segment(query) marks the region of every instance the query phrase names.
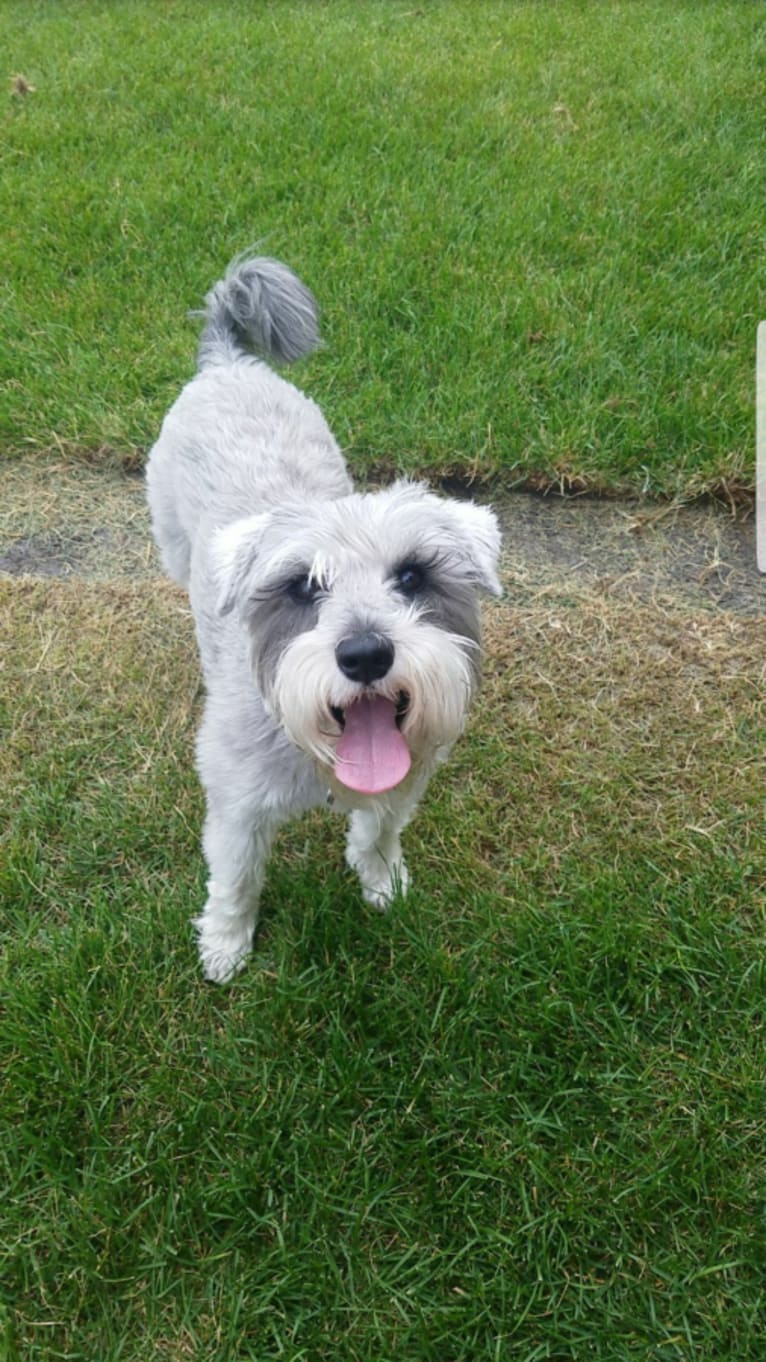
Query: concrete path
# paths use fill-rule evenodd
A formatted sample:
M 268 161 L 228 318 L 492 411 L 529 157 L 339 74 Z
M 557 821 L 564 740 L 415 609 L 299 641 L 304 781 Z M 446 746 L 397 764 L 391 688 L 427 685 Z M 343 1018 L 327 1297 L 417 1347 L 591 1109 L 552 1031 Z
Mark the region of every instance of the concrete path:
M 766 613 L 766 577 L 760 577 L 756 566 L 754 521 L 751 513 L 715 505 L 670 506 L 628 501 L 513 493 L 489 497 L 502 519 L 505 539 L 504 574 L 509 602 L 525 605 L 542 596 L 563 601 L 593 594 L 657 603 L 658 608 L 710 609 L 743 614 Z M 156 577 L 160 569 L 152 547 L 141 476 L 113 464 L 31 456 L 3 466 L 3 501 L 0 511 L 0 573 L 102 581 Z

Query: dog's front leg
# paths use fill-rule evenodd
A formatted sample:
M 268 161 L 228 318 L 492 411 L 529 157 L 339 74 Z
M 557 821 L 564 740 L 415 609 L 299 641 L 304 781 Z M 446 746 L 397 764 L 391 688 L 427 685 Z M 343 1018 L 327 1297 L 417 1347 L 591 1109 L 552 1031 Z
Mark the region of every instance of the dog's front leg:
M 267 860 L 277 823 L 246 805 L 217 807 L 209 801 L 203 839 L 204 850 L 210 872 L 207 900 L 201 915 L 193 921 L 197 932 L 200 957 L 206 978 L 217 983 L 228 982 L 241 970 L 251 949 L 258 915 L 258 908 Z
M 346 850 L 346 863 L 358 874 L 365 902 L 384 911 L 397 894 L 406 895 L 409 882 L 409 873 L 403 857 L 400 834 L 412 817 L 426 783 L 424 778 L 412 786 L 405 797 L 392 807 L 373 806 L 355 811 L 351 814 Z
M 347 864 L 358 874 L 365 902 L 384 911 L 398 892 L 405 895 L 408 886 L 409 874 L 403 857 L 400 839 L 400 829 L 385 816 L 380 819 L 374 810 L 357 810 L 351 816 L 346 851 Z

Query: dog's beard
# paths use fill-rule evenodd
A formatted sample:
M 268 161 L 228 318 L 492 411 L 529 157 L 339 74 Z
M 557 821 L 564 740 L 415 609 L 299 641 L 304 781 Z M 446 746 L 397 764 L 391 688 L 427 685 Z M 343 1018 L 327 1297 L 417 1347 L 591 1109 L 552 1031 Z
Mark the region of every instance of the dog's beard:
M 271 682 L 261 674 L 258 679 L 267 708 L 291 741 L 346 785 L 338 752 L 347 710 L 363 697 L 381 697 L 392 705 L 391 717 L 415 765 L 435 759 L 440 749 L 450 747 L 462 731 L 475 683 L 475 645 L 469 640 L 420 621 L 401 632 L 395 641 L 395 661 L 388 675 L 368 687 L 347 681 L 337 667 L 333 646 L 320 637 L 322 630 L 311 630 L 293 639 L 283 652 Z

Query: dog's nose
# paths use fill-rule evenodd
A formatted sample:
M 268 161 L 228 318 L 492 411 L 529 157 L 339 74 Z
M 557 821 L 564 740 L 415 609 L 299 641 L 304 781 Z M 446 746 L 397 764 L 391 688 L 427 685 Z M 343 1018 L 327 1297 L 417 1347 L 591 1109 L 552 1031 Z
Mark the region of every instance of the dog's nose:
M 394 658 L 394 648 L 390 640 L 381 635 L 370 632 L 359 633 L 342 640 L 336 647 L 335 654 L 339 668 L 347 678 L 353 681 L 368 684 L 385 676 L 391 668 Z

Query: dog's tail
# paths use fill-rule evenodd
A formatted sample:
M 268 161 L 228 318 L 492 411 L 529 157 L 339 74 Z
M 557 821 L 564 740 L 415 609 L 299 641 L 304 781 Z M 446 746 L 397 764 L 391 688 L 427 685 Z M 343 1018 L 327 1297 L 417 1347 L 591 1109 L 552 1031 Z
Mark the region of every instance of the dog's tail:
M 199 344 L 198 363 L 200 368 L 219 363 L 232 363 L 253 350 L 267 358 L 288 363 L 311 353 L 320 343 L 318 308 L 312 293 L 287 266 L 271 258 L 256 257 L 235 260 L 224 278 L 215 285 L 205 299 L 205 323 Z

